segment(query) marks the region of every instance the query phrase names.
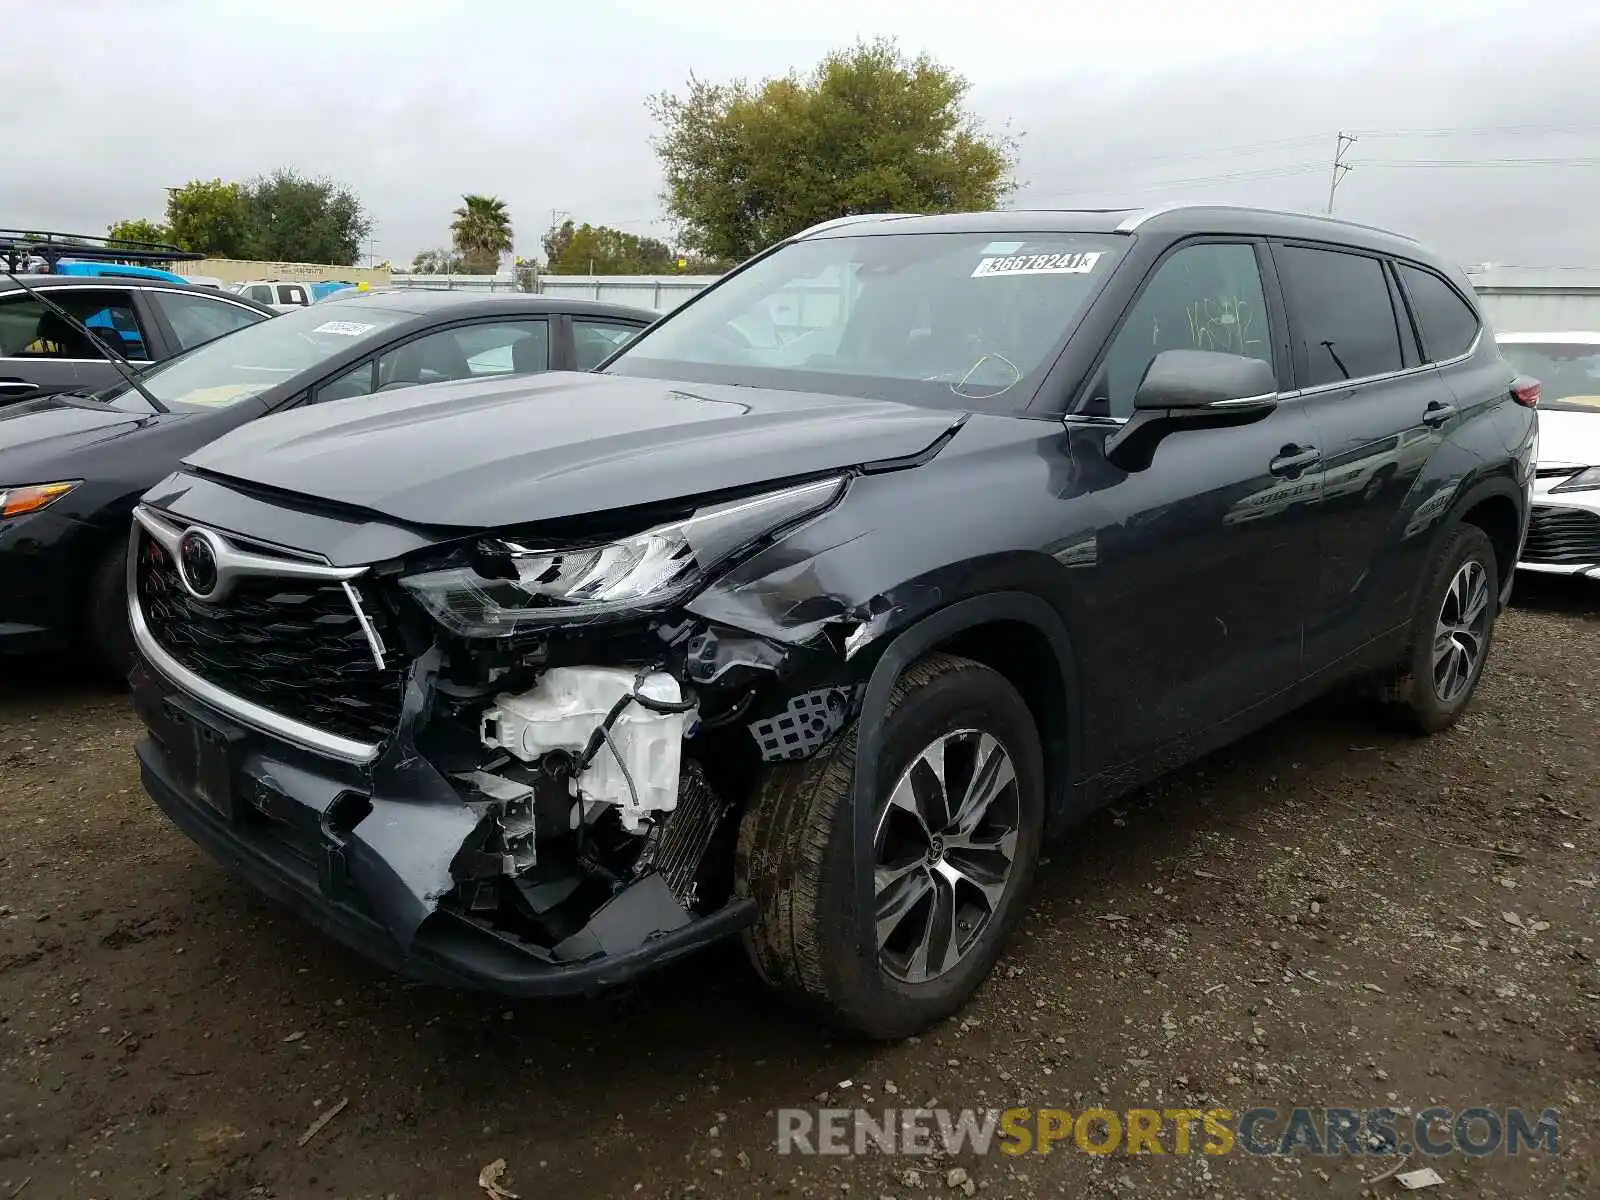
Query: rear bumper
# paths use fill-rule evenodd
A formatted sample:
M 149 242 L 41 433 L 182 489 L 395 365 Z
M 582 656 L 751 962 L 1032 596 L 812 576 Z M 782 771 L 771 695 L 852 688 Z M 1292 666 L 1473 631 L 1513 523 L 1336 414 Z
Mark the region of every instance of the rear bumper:
M 736 898 L 720 910 L 616 952 L 564 960 L 477 923 L 417 892 L 413 882 L 418 861 L 438 852 L 443 812 L 428 796 L 392 798 L 362 792 L 367 783 L 360 768 L 318 759 L 267 734 L 234 725 L 220 713 L 205 711 L 205 719 L 230 733 L 239 784 L 226 811 L 204 798 L 179 767 L 180 756 L 168 747 L 182 745 L 181 710 L 205 710 L 141 662 L 131 678 L 136 706 L 150 733 L 137 747 L 143 786 L 163 812 L 200 847 L 245 881 L 335 939 L 390 970 L 424 982 L 481 989 L 518 997 L 588 994 L 626 982 L 737 932 L 752 920 L 754 903 Z M 337 813 L 350 797 L 372 809 L 345 829 Z

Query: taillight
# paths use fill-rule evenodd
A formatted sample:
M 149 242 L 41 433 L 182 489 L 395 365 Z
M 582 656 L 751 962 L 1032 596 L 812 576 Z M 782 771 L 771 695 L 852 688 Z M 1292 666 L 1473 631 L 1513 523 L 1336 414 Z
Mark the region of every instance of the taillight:
M 1532 409 L 1537 407 L 1542 391 L 1542 385 L 1540 381 L 1527 376 L 1518 376 L 1513 382 L 1510 389 L 1511 397 L 1521 406 Z

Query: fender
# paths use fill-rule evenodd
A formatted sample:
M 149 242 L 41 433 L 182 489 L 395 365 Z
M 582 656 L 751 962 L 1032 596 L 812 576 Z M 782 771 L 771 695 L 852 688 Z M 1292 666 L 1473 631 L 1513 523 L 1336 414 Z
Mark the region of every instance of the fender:
M 1531 511 L 1525 493 L 1514 480 L 1502 474 L 1493 474 L 1470 485 L 1460 492 L 1452 502 L 1443 519 L 1438 521 L 1431 532 L 1427 562 L 1432 563 L 1436 559 L 1445 538 L 1460 523 L 1465 514 L 1486 499 L 1498 496 L 1509 500 L 1519 512 L 1520 525 L 1513 563 L 1519 558 Z M 1514 567 L 1501 582 L 1499 606 L 1502 611 L 1509 601 L 1515 574 Z M 1427 571 L 1419 577 L 1418 592 L 1425 586 Z
M 1057 610 L 1039 596 L 1023 592 L 997 592 L 965 599 L 938 610 L 899 632 L 880 654 L 868 678 L 856 731 L 856 759 L 851 795 L 853 876 L 859 948 L 873 962 L 877 952 L 870 849 L 873 839 L 874 795 L 882 733 L 888 700 L 895 683 L 906 668 L 929 651 L 962 631 L 998 621 L 1018 621 L 1036 628 L 1051 644 L 1067 700 L 1067 762 L 1074 765 L 1081 762 L 1081 695 L 1077 656 L 1065 623 Z M 1072 781 L 1070 776 L 1051 789 L 1047 780 L 1046 830 L 1058 825 L 1067 811 L 1079 806 L 1073 800 L 1082 786 Z

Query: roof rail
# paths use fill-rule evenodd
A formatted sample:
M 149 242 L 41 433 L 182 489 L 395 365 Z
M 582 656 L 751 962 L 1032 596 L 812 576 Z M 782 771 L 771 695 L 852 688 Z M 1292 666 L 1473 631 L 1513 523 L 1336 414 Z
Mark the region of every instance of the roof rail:
M 805 229 L 794 235 L 792 240 L 798 240 L 823 231 L 871 221 L 899 219 L 916 216 L 920 214 L 884 212 L 885 213 L 870 213 L 852 214 L 821 222 Z
M 1132 233 L 1152 219 L 1173 211 L 1196 209 L 1218 209 L 1242 212 L 1266 213 L 1341 225 L 1347 227 L 1364 229 L 1411 242 L 1417 240 L 1410 235 L 1380 226 L 1350 220 L 1325 214 L 1299 213 L 1286 210 L 1260 208 L 1244 205 L 1228 205 L 1173 202 L 1137 211 L 1118 224 L 1115 232 Z
M 188 251 L 164 243 L 117 239 L 101 236 L 0 228 L 0 264 L 12 272 L 27 271 L 31 262 L 41 259 L 46 273 L 53 273 L 61 260 L 121 263 L 164 263 L 201 260 L 206 257 L 203 253 Z

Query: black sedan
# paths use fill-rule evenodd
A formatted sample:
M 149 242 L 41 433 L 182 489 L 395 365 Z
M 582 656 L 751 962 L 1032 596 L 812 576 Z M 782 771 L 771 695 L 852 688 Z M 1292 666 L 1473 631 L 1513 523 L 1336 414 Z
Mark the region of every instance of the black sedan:
M 124 594 L 125 548 L 132 509 L 141 493 L 175 469 L 183 456 L 248 421 L 296 407 L 367 396 L 419 384 L 556 370 L 589 370 L 656 318 L 650 310 L 524 294 L 487 295 L 447 291 L 387 290 L 353 294 L 260 322 L 141 372 L 142 393 L 123 384 L 91 396 L 60 394 L 0 408 L 0 653 L 81 645 L 121 674 L 131 655 Z

